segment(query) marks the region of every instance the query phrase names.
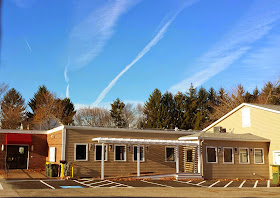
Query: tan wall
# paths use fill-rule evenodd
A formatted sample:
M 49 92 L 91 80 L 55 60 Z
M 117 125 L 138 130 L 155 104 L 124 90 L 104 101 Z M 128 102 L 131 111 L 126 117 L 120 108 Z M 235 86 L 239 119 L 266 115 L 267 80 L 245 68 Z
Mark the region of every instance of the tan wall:
M 235 178 L 242 179 L 269 179 L 269 172 L 268 151 L 269 143 L 265 143 L 259 142 L 261 143 L 251 142 L 244 142 L 222 141 L 213 141 L 205 140 L 202 145 L 203 167 L 203 175 L 205 179 L 237 179 Z M 234 154 L 234 164 L 223 164 L 223 147 L 233 147 L 233 150 L 236 146 L 239 151 L 240 147 L 249 149 L 249 158 L 250 164 L 239 164 L 239 152 L 236 154 Z M 206 146 L 214 146 L 218 148 L 221 147 L 221 152 L 218 152 L 218 163 L 206 163 Z M 264 148 L 264 164 L 255 164 L 254 161 L 254 148 Z M 250 148 L 252 148 L 253 152 L 250 152 Z
M 49 161 L 49 149 L 50 147 L 54 147 L 56 148 L 55 151 L 56 151 L 55 155 L 56 161 L 55 163 L 60 163 L 61 157 L 62 141 L 62 130 L 56 132 L 54 132 L 50 134 L 47 134 L 48 149 L 47 153 L 48 151 L 48 158 L 47 156 L 46 161 Z
M 176 139 L 182 135 L 174 134 L 146 133 L 137 133 L 119 132 L 89 131 L 67 130 L 66 141 L 66 160 L 75 164 L 74 172 L 75 176 L 84 177 L 99 177 L 101 173 L 101 161 L 95 161 L 95 151 L 89 151 L 88 156 L 88 161 L 74 161 L 74 143 L 97 143 L 92 141 L 92 138 L 101 137 L 126 138 L 134 138 L 157 139 Z M 174 173 L 176 170 L 175 166 L 175 162 L 165 162 L 165 146 L 159 145 L 150 145 L 147 152 L 145 148 L 145 162 L 141 162 L 140 168 L 142 173 Z M 131 151 L 128 151 L 128 144 L 126 150 L 126 162 L 118 162 L 114 161 L 114 150 L 108 152 L 108 161 L 105 161 L 104 165 L 105 169 L 105 176 L 124 176 L 136 174 L 137 170 L 137 163 L 133 161 L 133 149 L 131 144 Z M 184 170 L 183 155 L 183 148 L 179 146 L 180 166 L 180 171 L 183 172 Z
M 227 129 L 227 132 L 233 131 L 233 133 L 238 133 L 240 134 L 245 133 L 249 133 L 262 137 L 269 139 L 271 141 L 270 145 L 269 160 L 269 164 L 273 164 L 273 151 L 276 150 L 280 150 L 280 114 L 275 113 L 255 108 L 246 106 L 240 109 L 219 123 L 214 126 L 220 126 Z M 250 108 L 251 127 L 247 127 L 243 128 L 242 125 L 242 109 L 245 108 Z M 213 131 L 213 127 L 208 130 L 209 131 Z M 271 167 L 270 170 L 270 174 L 272 177 L 271 171 Z

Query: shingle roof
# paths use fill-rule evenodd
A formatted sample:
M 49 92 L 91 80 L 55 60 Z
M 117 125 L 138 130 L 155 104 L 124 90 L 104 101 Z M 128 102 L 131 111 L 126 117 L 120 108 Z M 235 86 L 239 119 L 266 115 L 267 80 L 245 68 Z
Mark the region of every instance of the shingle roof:
M 195 139 L 193 138 L 203 139 L 220 140 L 224 140 L 231 141 L 229 140 L 236 141 L 244 141 L 269 142 L 270 140 L 265 138 L 248 133 L 243 134 L 225 133 L 206 132 L 198 132 L 198 133 L 187 136 L 181 137 L 178 139 L 180 140 Z
M 280 111 L 280 105 L 275 105 L 261 104 L 251 103 L 247 103 L 255 106 L 257 106 L 269 109 L 273 110 Z

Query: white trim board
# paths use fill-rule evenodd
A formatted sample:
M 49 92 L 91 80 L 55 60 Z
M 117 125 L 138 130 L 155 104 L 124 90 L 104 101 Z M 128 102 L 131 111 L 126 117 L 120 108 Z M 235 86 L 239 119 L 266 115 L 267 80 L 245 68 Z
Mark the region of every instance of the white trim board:
M 243 103 L 241 104 L 225 115 L 210 125 L 201 131 L 206 131 L 214 126 L 219 123 L 226 118 L 237 111 L 241 108 L 245 106 L 246 106 L 259 109 L 275 113 L 280 114 L 280 111 L 274 110 L 268 108 L 262 107 L 256 105 L 245 103 Z

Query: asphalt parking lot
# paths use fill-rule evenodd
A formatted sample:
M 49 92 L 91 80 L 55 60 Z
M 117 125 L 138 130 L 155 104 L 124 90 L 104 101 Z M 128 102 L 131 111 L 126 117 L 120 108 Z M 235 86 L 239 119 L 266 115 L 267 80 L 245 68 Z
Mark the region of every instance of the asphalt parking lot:
M 170 188 L 183 187 L 212 188 L 266 188 L 275 187 L 277 185 L 271 184 L 270 180 L 264 181 L 259 180 L 253 181 L 246 180 L 240 181 L 236 181 L 234 180 L 230 181 L 208 180 L 187 180 L 183 181 L 179 180 L 146 180 L 124 181 L 120 181 L 89 179 L 68 180 L 52 179 L 40 179 L 36 180 L 6 180 L 6 183 L 10 185 L 14 189 L 60 189 L 83 188 L 126 188 L 149 187 L 159 187 Z

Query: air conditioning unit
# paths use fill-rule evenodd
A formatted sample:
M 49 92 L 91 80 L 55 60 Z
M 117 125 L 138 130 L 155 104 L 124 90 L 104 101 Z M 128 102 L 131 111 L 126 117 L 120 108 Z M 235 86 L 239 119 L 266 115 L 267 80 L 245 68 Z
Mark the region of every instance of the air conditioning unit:
M 221 126 L 216 126 L 218 127 L 214 127 L 214 133 L 220 133 L 220 132 L 222 128 Z

